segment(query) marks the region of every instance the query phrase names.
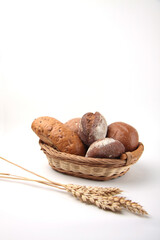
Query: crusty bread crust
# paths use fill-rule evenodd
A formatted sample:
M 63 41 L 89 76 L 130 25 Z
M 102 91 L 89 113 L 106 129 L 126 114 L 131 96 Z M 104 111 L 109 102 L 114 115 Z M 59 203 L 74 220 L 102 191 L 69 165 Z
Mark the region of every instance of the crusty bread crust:
M 84 156 L 86 151 L 84 145 L 78 135 L 69 128 L 55 118 L 49 117 L 45 116 L 47 117 L 40 117 L 34 120 L 31 127 L 32 129 L 42 141 L 55 148 L 60 151 L 68 153 L 77 155 Z

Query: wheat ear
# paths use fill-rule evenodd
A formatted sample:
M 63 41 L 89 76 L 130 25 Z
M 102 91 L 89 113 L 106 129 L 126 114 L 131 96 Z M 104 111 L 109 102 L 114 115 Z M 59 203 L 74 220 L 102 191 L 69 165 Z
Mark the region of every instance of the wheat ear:
M 108 187 L 100 187 L 86 186 L 71 184 L 67 184 L 69 185 L 65 185 L 67 191 L 69 191 L 76 190 L 74 191 L 80 190 L 84 192 L 86 194 L 93 194 L 99 196 L 111 196 L 119 194 L 123 191 L 118 188 Z
M 141 205 L 137 203 L 127 199 L 125 197 L 121 196 L 112 196 L 108 197 L 109 200 L 114 202 L 118 202 L 120 205 L 121 206 L 127 209 L 131 212 L 139 215 L 148 215 L 147 211 L 145 211 Z
M 85 203 L 96 205 L 96 206 L 105 210 L 110 210 L 115 212 L 116 211 L 121 211 L 122 208 L 121 207 L 119 202 L 114 202 L 108 198 L 104 197 L 99 195 L 99 196 L 92 193 L 87 193 L 80 188 L 75 190 L 74 187 L 72 188 L 67 188 L 65 189 L 69 192 L 75 197 Z

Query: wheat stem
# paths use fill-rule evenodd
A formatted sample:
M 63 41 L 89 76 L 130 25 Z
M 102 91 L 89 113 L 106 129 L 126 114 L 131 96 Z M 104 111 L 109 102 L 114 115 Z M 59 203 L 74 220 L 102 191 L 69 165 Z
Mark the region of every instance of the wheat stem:
M 39 183 L 47 185 L 53 187 L 60 189 L 65 190 L 65 188 L 60 186 L 54 185 L 53 183 L 46 181 L 32 179 L 20 176 L 14 175 L 7 173 L 0 173 L 0 178 L 8 179 L 19 180 L 30 181 Z
M 36 173 L 25 168 L 21 166 L 6 159 L 2 157 L 0 157 L 1 159 L 11 164 L 24 170 L 25 171 L 29 172 L 30 173 L 43 179 L 44 179 L 54 185 L 56 186 L 54 187 L 59 186 L 64 187 L 65 185 L 55 182 L 52 181 L 47 178 L 40 175 Z

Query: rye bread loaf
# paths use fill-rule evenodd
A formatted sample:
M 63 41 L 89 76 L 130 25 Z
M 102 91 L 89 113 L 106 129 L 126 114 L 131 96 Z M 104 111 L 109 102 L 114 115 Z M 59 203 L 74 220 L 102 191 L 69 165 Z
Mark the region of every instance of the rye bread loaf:
M 105 139 L 98 140 L 91 144 L 86 154 L 86 157 L 103 158 L 118 158 L 121 154 L 125 152 L 125 148 L 122 143 L 117 140 L 115 140 L 111 138 L 103 138 Z
M 45 116 L 47 117 L 40 117 L 34 120 L 31 127 L 32 129 L 43 142 L 51 146 L 52 146 L 58 150 L 64 152 L 77 155 L 84 156 L 86 151 L 84 145 L 78 135 L 69 128 L 55 118 L 49 117 Z
M 107 123 L 105 119 L 99 112 L 95 112 L 95 114 L 90 112 L 84 114 L 81 119 L 80 121 L 79 130 L 79 135 L 82 141 L 88 146 L 89 146 L 94 142 L 97 140 L 102 139 L 106 137 L 107 129 Z

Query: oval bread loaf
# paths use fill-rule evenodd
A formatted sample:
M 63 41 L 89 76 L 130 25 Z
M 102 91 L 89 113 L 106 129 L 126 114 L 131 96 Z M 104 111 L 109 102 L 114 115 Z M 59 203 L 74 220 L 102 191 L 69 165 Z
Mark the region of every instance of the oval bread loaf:
M 82 141 L 88 146 L 89 146 L 94 142 L 97 140 L 101 139 L 106 137 L 107 129 L 107 123 L 105 119 L 99 112 L 93 113 L 90 112 L 83 115 L 80 121 L 79 130 L 79 135 Z
M 137 130 L 135 128 L 128 124 L 123 122 L 115 122 L 111 124 L 108 127 L 107 137 L 112 138 L 116 140 L 118 140 L 124 145 L 126 153 L 128 151 L 134 151 L 138 146 L 139 140 L 139 136 Z
M 64 152 L 77 155 L 84 156 L 86 151 L 84 145 L 79 137 L 76 133 L 72 131 L 66 126 L 62 123 L 56 119 L 51 117 L 40 117 L 36 119 L 33 122 L 31 127 L 32 129 L 42 141 L 51 146 L 52 146 L 58 150 Z
M 118 158 L 121 154 L 125 152 L 125 148 L 122 143 L 117 140 L 115 140 L 111 138 L 103 138 L 105 139 L 98 140 L 91 144 L 86 154 L 86 157 L 103 158 Z

